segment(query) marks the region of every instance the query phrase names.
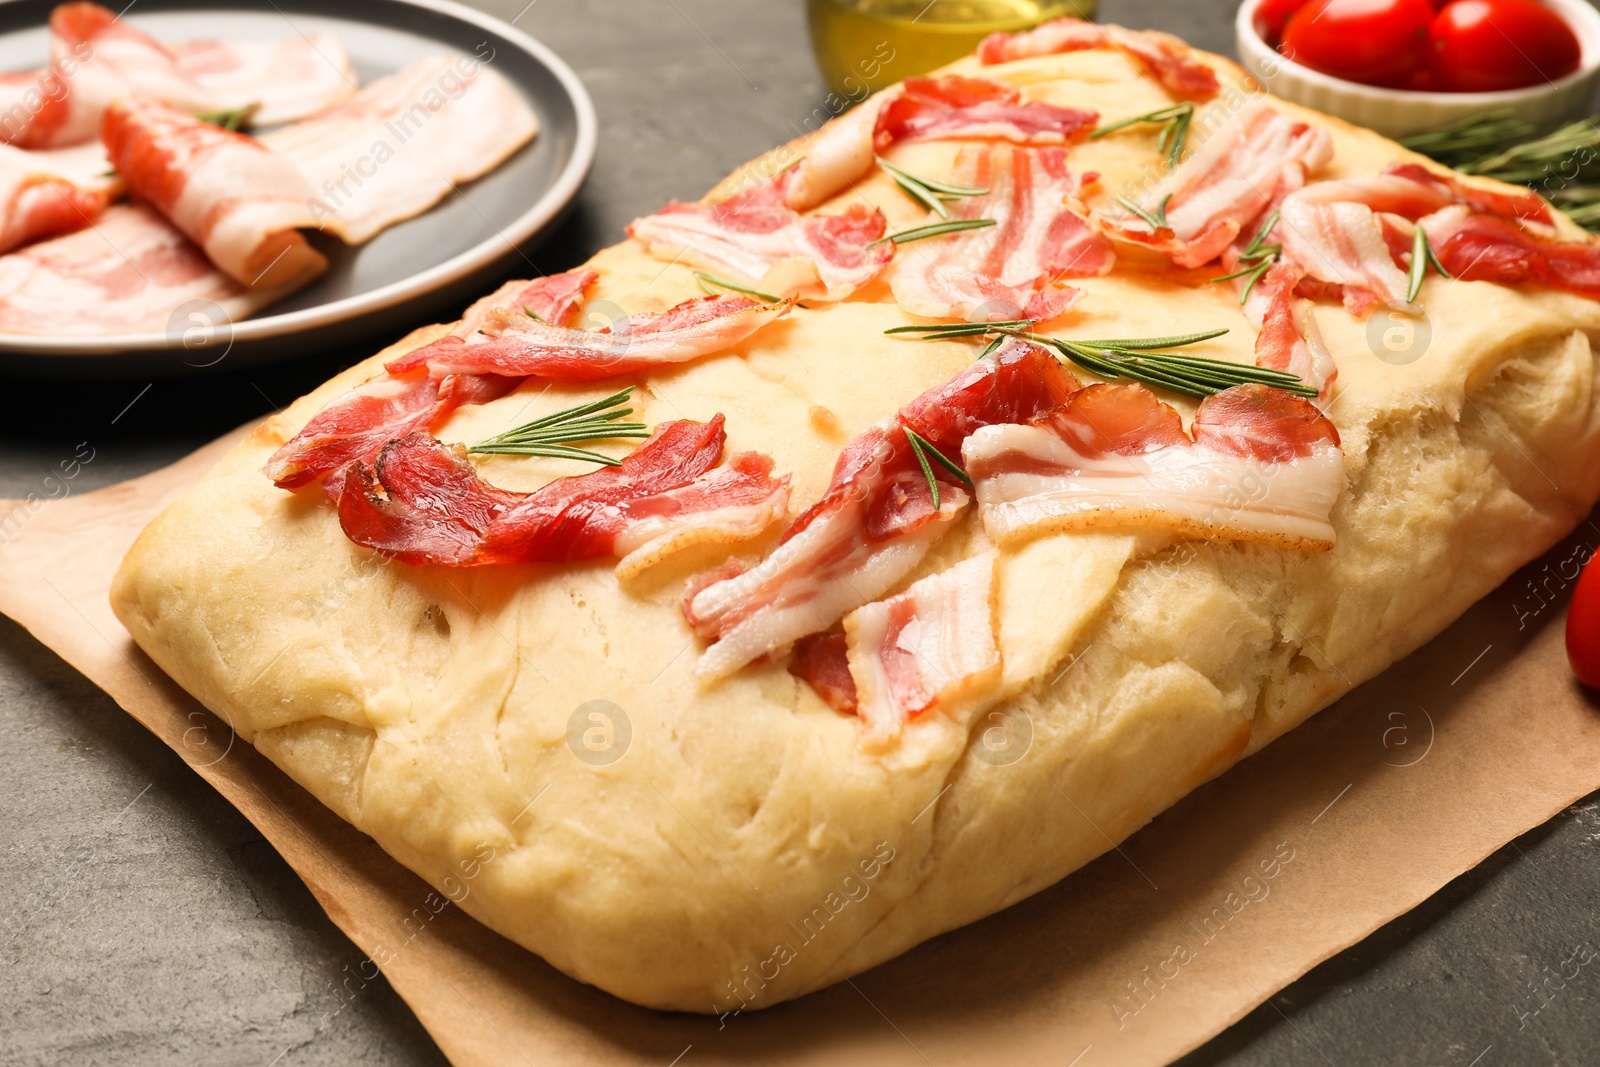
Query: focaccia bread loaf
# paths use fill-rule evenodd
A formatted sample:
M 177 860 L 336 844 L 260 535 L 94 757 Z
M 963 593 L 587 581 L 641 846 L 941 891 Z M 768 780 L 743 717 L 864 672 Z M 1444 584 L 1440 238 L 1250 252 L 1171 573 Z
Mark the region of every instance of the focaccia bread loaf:
M 1333 513 L 1336 547 L 1321 554 L 1262 545 L 1181 541 L 1130 531 L 1054 534 L 1000 549 L 996 615 L 1004 669 L 998 713 L 1031 737 L 1020 756 L 984 748 L 993 718 L 892 757 L 862 749 L 856 719 L 835 712 L 775 660 L 707 685 L 693 671 L 700 646 L 679 609 L 685 581 L 722 561 L 728 549 L 696 549 L 621 583 L 607 561 L 560 566 L 410 567 L 351 544 L 319 489 L 285 493 L 260 473 L 267 458 L 328 401 L 446 328 L 429 328 L 339 376 L 264 424 L 143 532 L 118 573 L 111 597 L 119 619 L 160 666 L 307 789 L 479 919 L 579 979 L 646 1006 L 703 1012 L 772 1004 L 846 977 L 1039 891 L 1103 853 L 1178 799 L 1419 646 L 1574 525 L 1600 495 L 1600 405 L 1591 340 L 1600 330 L 1600 303 L 1542 288 L 1430 279 L 1425 291 L 1432 342 L 1411 361 L 1379 359 L 1367 323 L 1326 302 L 1315 313 L 1339 367 L 1339 395 L 1328 412 L 1344 442 L 1345 485 Z M 760 449 L 793 475 L 793 512 L 820 495 L 846 438 L 971 364 L 972 345 L 887 338 L 882 330 L 909 322 L 880 280 L 846 301 L 801 308 L 727 353 L 633 379 L 645 422 L 726 415 L 730 451 Z M 1141 269 L 1073 282 L 1088 293 L 1064 324 L 1078 337 L 1140 337 L 1230 327 L 1208 351 L 1249 363 L 1254 338 L 1231 288 Z M 1122 117 L 1172 101 L 1116 51 L 1084 51 L 980 68 L 1034 98 Z M 646 312 L 700 295 L 688 266 L 665 264 L 631 240 L 597 254 L 590 303 Z M 457 411 L 435 436 L 467 443 L 617 386 L 551 387 L 533 379 L 505 398 Z M 1099 171 L 1106 189 L 1135 187 L 1159 160 L 1153 130 L 1075 146 L 1072 168 Z M 1323 177 L 1366 176 L 1411 154 L 1369 132 L 1275 101 L 1273 106 L 1332 132 L 1336 155 Z M 491 483 L 524 491 L 585 468 L 561 459 L 477 458 Z M 917 578 L 994 548 L 970 515 L 918 567 Z M 877 172 L 851 193 L 883 208 L 893 231 L 924 222 L 924 213 Z M 937 141 L 905 146 L 895 158 L 917 173 L 942 173 L 956 147 Z M 1226 83 L 1217 107 L 1250 93 L 1233 64 L 1207 55 Z M 611 733 L 588 759 L 580 736 L 591 727 Z

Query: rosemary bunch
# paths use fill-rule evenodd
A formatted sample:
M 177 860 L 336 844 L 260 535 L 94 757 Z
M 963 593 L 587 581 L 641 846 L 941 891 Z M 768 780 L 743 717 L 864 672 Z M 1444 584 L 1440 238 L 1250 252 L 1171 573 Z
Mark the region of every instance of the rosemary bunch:
M 994 335 L 1016 337 L 1052 347 L 1062 358 L 1091 373 L 1112 380 L 1124 378 L 1186 396 L 1202 398 L 1242 384 L 1263 384 L 1309 398 L 1318 396 L 1318 391 L 1298 376 L 1288 372 L 1228 361 L 1185 355 L 1169 351 L 1218 337 L 1230 332 L 1225 328 L 1167 337 L 1103 340 L 1076 340 L 1032 333 L 1033 321 L 1015 320 L 1004 322 L 902 326 L 886 330 L 885 334 L 916 334 L 920 340 L 945 340 Z
M 626 438 L 640 439 L 649 437 L 648 427 L 642 422 L 620 421 L 635 410 L 628 406 L 632 385 L 604 398 L 558 411 L 492 437 L 469 448 L 472 453 L 564 458 L 598 463 L 609 466 L 620 466 L 620 460 L 586 449 L 575 447 L 573 443 Z
M 1532 187 L 1586 228 L 1600 231 L 1600 116 L 1575 121 L 1541 137 L 1530 137 L 1534 128 L 1516 119 L 1509 110 L 1490 112 L 1406 139 L 1401 143 L 1465 173 Z
M 1513 109 L 1497 109 L 1403 138 L 1401 144 L 1452 167 L 1468 165 L 1507 145 L 1530 138 L 1535 132 L 1535 127 L 1516 118 Z

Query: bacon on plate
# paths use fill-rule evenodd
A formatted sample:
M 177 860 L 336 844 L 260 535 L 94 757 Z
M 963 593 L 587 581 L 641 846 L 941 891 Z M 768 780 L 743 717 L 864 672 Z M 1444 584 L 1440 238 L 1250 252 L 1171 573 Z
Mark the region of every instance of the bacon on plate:
M 218 326 L 216 312 L 235 322 L 285 294 L 286 288 L 248 290 L 217 269 L 199 248 L 155 211 L 143 205 L 113 205 L 89 228 L 28 246 L 0 257 L 0 332 L 38 335 L 101 336 L 169 331 L 181 339 L 191 327 Z M 192 300 L 215 306 L 196 311 L 190 304 Z
M 841 299 L 872 280 L 894 256 L 894 244 L 884 240 L 887 224 L 881 212 L 858 203 L 835 215 L 802 216 L 785 203 L 786 183 L 795 179 L 799 170 L 793 170 L 717 203 L 673 202 L 655 214 L 632 221 L 627 232 L 659 257 L 698 265 L 777 296 L 803 295 L 830 300 Z
M 856 711 L 862 721 L 861 745 L 868 750 L 881 751 L 893 744 L 908 723 L 930 714 L 946 714 L 964 726 L 963 716 L 992 694 L 1001 675 L 1001 655 L 995 639 L 993 608 L 996 556 L 990 551 L 917 581 L 901 593 L 857 609 L 844 619 L 848 664 L 857 695 Z
M 298 229 L 317 225 L 310 207 L 312 191 L 295 167 L 250 137 L 217 127 L 150 99 L 135 97 L 116 101 L 105 112 L 101 134 L 111 162 L 132 190 L 162 211 L 179 228 L 204 249 L 216 265 L 245 286 L 270 288 L 302 282 L 326 269 L 326 259 L 310 245 Z
M 67 147 L 95 140 L 104 111 L 113 102 L 136 92 L 194 113 L 213 109 L 211 96 L 179 70 L 170 51 L 109 10 L 95 3 L 76 2 L 57 5 L 49 18 L 52 58 L 47 70 L 5 77 L 0 102 L 0 138 L 22 148 Z
M 424 212 L 453 191 L 457 184 L 490 172 L 533 137 L 539 127 L 534 113 L 517 89 L 500 74 L 473 57 L 451 55 L 421 58 L 395 73 L 375 80 L 350 97 L 312 117 L 263 135 L 262 143 L 297 166 L 315 192 L 314 212 L 320 226 L 351 244 L 363 243 L 391 224 Z
M 105 210 L 121 183 L 103 175 L 109 166 L 97 145 L 61 150 L 31 151 L 0 143 L 0 254 L 35 241 L 72 232 L 90 225 Z
M 167 47 L 179 72 L 207 94 L 213 108 L 221 112 L 252 107 L 251 120 L 256 125 L 274 125 L 306 118 L 356 93 L 358 85 L 349 54 L 336 36 L 313 28 L 304 33 L 272 40 L 232 40 L 202 39 L 179 42 Z
M 696 667 L 702 677 L 719 678 L 762 656 L 776 652 L 806 635 L 828 630 L 848 612 L 886 594 L 916 566 L 964 508 L 969 497 L 941 466 L 931 465 L 941 488 L 937 507 L 906 430 L 913 429 L 952 461 L 960 454 L 962 442 L 979 427 L 1002 421 L 1026 420 L 1061 403 L 1078 384 L 1041 346 L 1013 341 L 950 381 L 925 392 L 892 418 L 868 427 L 845 445 L 826 493 L 786 530 L 778 547 L 757 566 L 695 589 L 685 602 L 685 613 L 696 633 L 713 641 Z
M 1103 26 L 1071 17 L 1062 17 L 1021 32 L 992 34 L 981 42 L 977 51 L 981 62 L 988 65 L 1047 55 L 1099 49 L 1119 51 L 1144 72 L 1157 80 L 1176 97 L 1192 100 L 1206 99 L 1220 92 L 1220 84 L 1212 68 L 1194 57 L 1193 50 L 1178 38 L 1155 31 L 1136 31 L 1113 25 Z
M 1329 516 L 1343 484 L 1343 463 L 1336 429 L 1311 403 L 1281 391 L 1255 385 L 1237 386 L 1202 400 L 1188 435 L 1177 412 L 1140 385 L 1097 384 L 1074 394 L 1065 404 L 1025 425 L 1000 425 L 978 430 L 962 451 L 977 490 L 980 512 L 988 535 L 1002 545 L 1046 532 L 1113 527 L 1151 528 L 1191 537 L 1262 542 L 1315 551 L 1330 550 L 1335 536 Z
M 1104 275 L 1111 270 L 1115 258 L 1111 243 L 1066 204 L 1078 193 L 1079 180 L 1065 167 L 1065 152 L 1058 148 L 1027 149 L 1004 146 L 967 146 L 957 157 L 955 182 L 989 190 L 986 195 L 965 197 L 950 206 L 952 218 L 992 218 L 995 226 L 948 235 L 900 254 L 890 271 L 888 279 L 898 304 L 908 312 L 922 317 L 998 321 L 1026 318 L 1042 322 L 1064 314 L 1082 294 L 1080 290 L 1059 284 L 1062 279 Z
M 348 538 L 403 563 L 455 566 L 574 561 L 630 554 L 635 571 L 667 552 L 697 541 L 696 532 L 719 544 L 781 514 L 787 481 L 771 478 L 771 459 L 751 453 L 735 457 L 727 468 L 713 469 L 724 448 L 725 434 L 721 415 L 704 424 L 685 420 L 659 425 L 650 438 L 618 465 L 555 481 L 529 494 L 496 488 L 480 478 L 460 446 L 447 446 L 419 431 L 385 444 L 374 465 L 353 465 L 339 505 L 340 522 Z

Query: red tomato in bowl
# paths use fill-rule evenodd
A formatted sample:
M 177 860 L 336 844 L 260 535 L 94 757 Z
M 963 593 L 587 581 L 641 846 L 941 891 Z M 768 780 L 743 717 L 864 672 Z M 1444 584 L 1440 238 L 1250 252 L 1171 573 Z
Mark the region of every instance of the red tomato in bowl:
M 1285 28 L 1290 18 L 1301 8 L 1307 5 L 1312 0 L 1262 0 L 1253 13 L 1252 24 L 1255 31 L 1262 40 L 1274 48 L 1281 42 Z
M 1431 27 L 1429 42 L 1431 81 L 1440 90 L 1459 92 L 1487 92 L 1514 89 L 1556 81 L 1580 68 L 1582 48 L 1574 32 L 1558 14 L 1534 0 L 1453 0 L 1441 10 Z
M 1408 82 L 1416 71 L 1427 66 L 1429 30 L 1436 16 L 1431 0 L 1312 0 L 1289 18 L 1280 50 L 1291 59 L 1313 69 L 1343 79 L 1378 86 L 1399 86 Z
M 1569 660 L 1578 680 L 1589 687 L 1600 689 L 1600 563 L 1590 562 L 1584 569 L 1577 583 L 1567 619 L 1566 644 Z

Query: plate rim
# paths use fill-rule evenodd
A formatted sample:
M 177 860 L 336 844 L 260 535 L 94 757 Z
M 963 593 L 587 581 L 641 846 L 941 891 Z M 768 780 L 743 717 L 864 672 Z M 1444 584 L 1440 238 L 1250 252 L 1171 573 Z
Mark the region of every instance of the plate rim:
M 371 291 L 295 311 L 231 323 L 223 346 L 281 338 L 345 322 L 362 315 L 378 312 L 447 287 L 496 262 L 548 225 L 572 202 L 592 168 L 598 145 L 598 121 L 591 97 L 576 73 L 550 47 L 506 21 L 453 0 L 383 0 L 387 3 L 444 15 L 498 34 L 524 51 L 551 72 L 573 105 L 576 133 L 571 154 L 547 189 L 517 218 L 483 241 L 443 262 Z M 0 334 L 0 355 L 73 358 L 170 351 L 176 346 L 165 332 L 110 335 L 57 337 L 26 334 Z

